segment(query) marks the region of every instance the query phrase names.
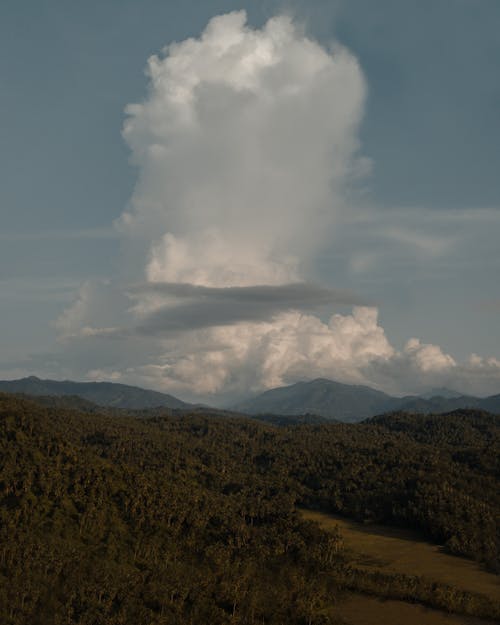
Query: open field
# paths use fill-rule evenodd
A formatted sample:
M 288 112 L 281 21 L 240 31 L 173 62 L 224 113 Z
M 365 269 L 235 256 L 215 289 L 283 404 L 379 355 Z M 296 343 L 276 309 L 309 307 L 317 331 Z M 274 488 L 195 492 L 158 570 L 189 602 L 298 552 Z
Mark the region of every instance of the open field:
M 480 593 L 498 601 L 500 597 L 500 576 L 484 571 L 476 562 L 445 553 L 440 546 L 427 542 L 417 533 L 402 529 L 372 524 L 363 524 L 337 516 L 314 511 L 303 510 L 304 518 L 318 522 L 324 529 L 332 529 L 338 526 L 344 539 L 346 548 L 353 552 L 356 567 L 372 570 L 376 569 L 389 573 L 393 572 L 420 576 L 471 592 Z
M 484 571 L 476 562 L 446 554 L 441 547 L 425 541 L 422 536 L 412 531 L 373 524 L 368 525 L 349 520 L 342 517 L 303 509 L 302 514 L 305 519 L 317 522 L 321 527 L 327 530 L 338 527 L 343 537 L 345 546 L 350 553 L 350 558 L 358 569 L 417 576 L 458 588 L 465 591 L 482 594 L 497 602 L 500 598 L 500 576 Z M 443 612 L 417 604 L 394 600 L 387 600 L 355 593 L 348 593 L 347 598 L 338 605 L 337 614 L 352 625 L 429 625 L 479 625 L 493 622 L 476 618 Z
M 420 605 L 391 600 L 382 600 L 372 597 L 350 593 L 338 607 L 337 614 L 351 625 L 471 625 L 484 625 L 489 624 L 493 622 L 471 617 L 461 616 L 427 608 Z

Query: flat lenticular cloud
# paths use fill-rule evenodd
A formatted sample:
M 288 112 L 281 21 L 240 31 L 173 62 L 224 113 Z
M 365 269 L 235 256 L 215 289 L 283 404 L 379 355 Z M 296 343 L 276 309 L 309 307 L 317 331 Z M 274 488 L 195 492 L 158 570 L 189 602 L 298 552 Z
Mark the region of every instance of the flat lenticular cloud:
M 85 364 L 88 377 L 136 383 L 207 400 L 214 396 L 232 398 L 281 384 L 322 376 L 346 382 L 365 383 L 396 393 L 422 390 L 443 385 L 470 392 L 493 393 L 500 388 L 500 361 L 475 357 L 461 364 L 437 347 L 412 338 L 400 352 L 391 345 L 378 321 L 378 311 L 351 294 L 310 285 L 310 266 L 335 227 L 336 218 L 346 211 L 345 191 L 367 168 L 367 161 L 359 155 L 358 133 L 365 102 L 365 83 L 356 58 L 338 43 L 328 50 L 304 35 L 303 31 L 287 17 L 272 18 L 261 30 L 248 27 L 242 10 L 212 19 L 200 37 L 173 44 L 148 60 L 149 93 L 142 103 L 128 106 L 123 133 L 140 176 L 129 206 L 116 227 L 134 252 L 124 260 L 123 276 L 146 280 L 140 287 L 85 284 L 77 301 L 57 321 L 66 353 Z M 351 315 L 333 314 L 326 322 L 317 315 L 318 306 L 355 305 Z M 392 223 L 388 236 L 408 240 Z M 415 242 L 427 253 L 432 241 Z
M 326 306 L 362 304 L 361 300 L 350 292 L 325 288 L 317 285 L 305 283 L 291 283 L 283 285 L 263 285 L 244 287 L 207 287 L 183 283 L 167 283 L 153 282 L 130 288 L 128 293 L 139 302 L 134 310 L 142 320 L 133 331 L 147 335 L 217 326 L 231 325 L 245 321 L 265 321 L 277 316 L 281 313 L 289 310 L 304 311 L 316 311 Z

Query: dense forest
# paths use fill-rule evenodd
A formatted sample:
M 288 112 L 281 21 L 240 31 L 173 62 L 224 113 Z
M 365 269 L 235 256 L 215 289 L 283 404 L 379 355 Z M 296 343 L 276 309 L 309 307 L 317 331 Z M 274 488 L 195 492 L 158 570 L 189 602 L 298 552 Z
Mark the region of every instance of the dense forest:
M 453 553 L 475 559 L 491 570 L 500 572 L 500 540 L 499 535 L 500 417 L 476 411 L 462 411 L 440 416 L 422 416 L 399 413 L 377 417 L 358 425 L 309 423 L 275 425 L 242 418 L 148 411 L 135 414 L 69 408 L 69 404 L 36 402 L 10 395 L 0 395 L 0 622 L 7 625 L 40 624 L 122 625 L 323 624 L 336 622 L 331 608 L 347 590 L 413 601 L 454 612 L 500 619 L 500 605 L 485 597 L 411 576 L 377 575 L 355 568 L 343 546 L 341 535 L 325 531 L 301 518 L 300 507 L 336 512 L 355 519 L 415 528 Z

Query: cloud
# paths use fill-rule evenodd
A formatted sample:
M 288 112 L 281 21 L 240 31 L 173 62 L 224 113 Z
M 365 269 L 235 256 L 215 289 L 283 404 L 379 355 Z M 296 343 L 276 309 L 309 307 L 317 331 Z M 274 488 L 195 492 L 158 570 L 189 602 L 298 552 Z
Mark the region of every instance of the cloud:
M 483 358 L 473 354 L 466 361 L 458 362 L 450 355 L 445 353 L 438 345 L 424 344 L 417 339 L 410 339 L 401 352 L 396 352 L 392 358 L 385 362 L 373 362 L 370 370 L 365 372 L 368 380 L 372 381 L 385 390 L 397 394 L 419 393 L 428 390 L 435 384 L 440 387 L 446 387 L 465 394 L 486 396 L 498 393 L 500 388 L 500 360 L 493 358 Z
M 459 262 L 473 263 L 479 252 L 481 262 L 498 263 L 496 254 L 482 255 L 484 245 L 490 251 L 496 243 L 496 231 L 500 225 L 500 211 L 496 209 L 467 209 L 440 211 L 432 210 L 421 206 L 390 208 L 371 206 L 353 208 L 344 212 L 337 221 L 335 232 L 337 248 L 341 247 L 343 254 L 342 241 L 358 251 L 355 256 L 371 255 L 372 262 L 384 264 L 384 260 L 390 260 L 391 263 L 409 261 L 421 268 L 422 264 L 429 266 L 449 262 L 454 266 Z M 482 239 L 482 246 L 477 245 L 477 239 Z
M 111 282 L 87 282 L 72 305 L 56 321 L 62 339 L 61 358 L 92 379 L 106 378 L 153 387 L 206 401 L 235 398 L 262 389 L 321 376 L 352 383 L 364 383 L 396 393 L 413 392 L 443 385 L 479 392 L 494 392 L 500 384 L 500 362 L 477 357 L 460 364 L 438 346 L 412 339 L 400 350 L 391 344 L 378 320 L 378 310 L 349 293 L 316 285 L 313 268 L 325 244 L 334 241 L 342 262 L 352 264 L 353 271 L 365 272 L 382 259 L 381 267 L 398 265 L 403 272 L 409 249 L 419 260 L 446 255 L 460 238 L 460 227 L 450 236 L 447 221 L 422 221 L 416 213 L 404 222 L 381 210 L 364 213 L 349 206 L 345 198 L 367 170 L 370 163 L 359 154 L 359 135 L 366 95 L 365 81 L 355 56 L 336 42 L 328 49 L 307 37 L 299 26 L 285 16 L 273 18 L 259 30 L 247 27 L 245 11 L 214 17 L 199 37 L 172 44 L 148 60 L 149 93 L 143 102 L 128 106 L 123 132 L 139 177 L 129 206 L 116 225 L 124 247 L 120 270 L 124 283 L 139 282 L 140 286 L 130 287 Z M 351 314 L 331 314 L 338 305 L 355 305 Z M 331 282 L 335 281 L 335 263 L 330 264 Z
M 162 339 L 156 358 L 141 363 L 138 355 L 125 367 L 117 360 L 114 367 L 101 367 L 103 379 L 112 378 L 170 391 L 183 397 L 208 401 L 230 401 L 251 393 L 301 380 L 325 377 L 347 383 L 364 384 L 396 394 L 418 393 L 427 390 L 437 384 L 460 390 L 465 393 L 492 394 L 498 391 L 500 376 L 500 360 L 475 357 L 460 364 L 438 346 L 411 339 L 402 350 L 397 350 L 389 341 L 378 321 L 377 309 L 370 307 L 354 307 L 352 314 L 335 314 L 325 323 L 316 316 L 295 311 L 282 313 L 269 322 L 244 322 L 180 334 L 174 332 Z
M 285 311 L 316 311 L 325 307 L 364 304 L 363 300 L 349 291 L 324 287 L 309 283 L 292 283 L 281 285 L 259 285 L 248 287 L 206 287 L 185 283 L 165 283 L 153 282 L 124 287 L 105 281 L 96 282 L 88 281 L 82 285 L 78 297 L 60 316 L 55 323 L 61 340 L 90 337 L 126 338 L 135 335 L 158 336 L 216 326 L 222 326 L 245 322 L 268 321 Z
M 482 309 L 486 311 L 493 312 L 500 312 L 500 299 L 488 299 L 482 301 L 478 303 L 478 306 Z
M 121 370 L 121 380 L 171 391 L 193 399 L 229 402 L 251 393 L 297 381 L 324 377 L 352 384 L 364 384 L 398 395 L 425 392 L 437 384 L 468 394 L 489 395 L 497 393 L 500 385 L 500 360 L 493 358 L 483 358 L 474 355 L 466 362 L 457 362 L 438 346 L 410 339 L 401 351 L 392 346 L 378 322 L 377 309 L 368 307 L 355 307 L 350 315 L 335 314 L 325 323 L 315 316 L 296 312 L 284 313 L 270 323 L 245 323 L 192 332 L 182 338 L 177 337 L 165 342 L 163 352 L 153 363 Z M 105 377 L 112 372 L 116 375 L 118 370 L 108 369 Z
M 65 240 L 74 240 L 113 239 L 117 238 L 118 234 L 115 228 L 110 227 L 103 228 L 72 229 L 63 229 L 45 230 L 16 232 L 3 230 L 0 234 L 0 241 L 13 241 L 20 242 L 41 241 L 46 240 L 50 241 Z
M 108 280 L 94 281 L 88 280 L 80 287 L 78 295 L 69 307 L 64 310 L 54 323 L 59 333 L 59 338 L 64 341 L 74 337 L 96 335 L 100 332 L 96 329 L 104 326 L 110 328 L 126 324 L 128 320 L 127 312 L 131 304 L 125 293 L 115 284 Z
M 139 303 L 135 310 L 140 315 L 140 323 L 135 327 L 136 332 L 153 335 L 167 332 L 184 331 L 214 326 L 231 325 L 242 322 L 267 321 L 284 311 L 290 310 L 301 311 L 312 311 L 325 306 L 362 304 L 362 300 L 350 292 L 332 289 L 306 283 L 293 283 L 281 285 L 259 285 L 247 287 L 206 287 L 183 283 L 148 283 L 128 290 L 132 297 L 139 298 Z
M 274 17 L 259 31 L 245 26 L 246 14 L 241 11 L 213 18 L 199 39 L 191 39 L 165 47 L 162 55 L 149 58 L 150 96 L 141 104 L 129 105 L 123 134 L 132 151 L 132 160 L 139 168 L 139 179 L 129 208 L 120 221 L 121 230 L 130 238 L 144 237 L 150 251 L 145 275 L 151 281 L 186 282 L 208 286 L 248 286 L 256 284 L 279 284 L 300 280 L 301 270 L 325 240 L 342 203 L 344 186 L 365 167 L 365 160 L 358 158 L 357 130 L 362 118 L 366 83 L 354 56 L 337 44 L 331 52 L 310 39 L 287 17 Z
M 352 315 L 333 315 L 326 324 L 316 316 L 296 311 L 282 312 L 269 321 L 243 322 L 204 329 L 194 330 L 186 334 L 173 333 L 167 338 L 162 339 L 162 355 L 153 363 L 136 367 L 124 372 L 123 378 L 129 382 L 132 378 L 150 386 L 165 388 L 187 395 L 205 398 L 214 393 L 221 393 L 227 397 L 240 396 L 251 391 L 279 385 L 287 382 L 321 375 L 358 382 L 362 380 L 361 367 L 374 360 L 391 358 L 394 352 L 377 321 L 377 310 L 369 307 L 355 307 Z M 108 373 L 116 374 L 116 370 L 109 369 Z

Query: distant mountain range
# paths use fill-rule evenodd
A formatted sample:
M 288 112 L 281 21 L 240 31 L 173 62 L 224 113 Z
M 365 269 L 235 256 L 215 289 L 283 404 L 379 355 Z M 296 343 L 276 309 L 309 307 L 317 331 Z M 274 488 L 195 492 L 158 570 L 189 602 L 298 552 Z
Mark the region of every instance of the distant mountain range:
M 343 384 L 326 379 L 319 378 L 308 382 L 299 382 L 288 386 L 272 389 L 234 406 L 235 410 L 252 415 L 262 414 L 303 415 L 307 413 L 348 422 L 356 422 L 375 415 L 393 411 L 403 411 L 427 414 L 448 412 L 456 409 L 473 408 L 500 414 L 500 395 L 483 398 L 461 395 L 447 389 L 437 389 L 439 395 L 409 396 L 398 398 L 365 386 Z
M 453 390 L 443 387 L 437 387 L 439 388 L 434 388 L 427 392 L 421 394 L 417 396 L 424 399 L 430 399 L 436 397 L 440 397 L 449 399 L 461 397 L 464 395 Z
M 15 393 L 36 396 L 76 396 L 100 406 L 136 410 L 159 407 L 165 407 L 173 409 L 189 409 L 194 406 L 171 395 L 122 384 L 106 382 L 83 382 L 43 380 L 33 376 L 21 379 L 9 381 L 0 381 L 0 392 Z
M 38 396 L 66 397 L 73 407 L 88 410 L 88 406 L 83 406 L 84 401 L 103 407 L 130 410 L 142 410 L 156 408 L 166 408 L 178 411 L 202 411 L 215 415 L 234 416 L 238 413 L 257 417 L 268 422 L 283 425 L 294 423 L 320 423 L 326 419 L 348 422 L 357 422 L 376 415 L 394 411 L 402 411 L 427 414 L 437 414 L 465 408 L 472 408 L 500 414 L 500 395 L 483 398 L 462 395 L 447 389 L 437 389 L 421 396 L 394 397 L 366 386 L 344 384 L 321 378 L 269 390 L 255 397 L 239 403 L 227 411 L 187 403 L 171 395 L 128 385 L 108 382 L 83 382 L 44 380 L 34 376 L 18 380 L 0 381 L 0 392 L 4 392 Z

